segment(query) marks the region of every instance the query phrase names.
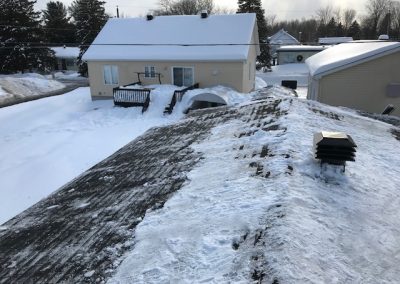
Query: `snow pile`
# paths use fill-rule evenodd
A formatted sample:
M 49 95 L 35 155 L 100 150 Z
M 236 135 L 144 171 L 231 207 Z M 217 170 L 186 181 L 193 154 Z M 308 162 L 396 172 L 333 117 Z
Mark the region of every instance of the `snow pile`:
M 359 116 L 351 112 L 315 103 L 287 97 L 282 90 L 275 89 L 274 98 L 266 99 L 272 104 L 279 102 L 279 116 L 265 114 L 258 122 L 269 127 L 255 132 L 256 126 L 245 121 L 253 114 L 243 105 L 240 118 L 216 127 L 208 139 L 197 145 L 193 145 L 194 150 L 204 153 L 204 158 L 189 175 L 189 182 L 157 211 L 148 212 L 135 231 L 136 245 L 121 265 L 111 283 L 165 283 L 169 282 L 192 283 L 247 283 L 253 280 L 261 280 L 267 283 L 346 283 L 396 283 L 400 272 L 399 261 L 400 205 L 399 178 L 400 174 L 398 142 L 392 135 L 390 125 Z M 349 133 L 358 145 L 355 163 L 349 164 L 344 174 L 334 167 L 322 170 L 318 162 L 313 159 L 312 147 L 313 133 L 323 130 Z M 253 155 L 262 149 L 266 149 L 264 155 Z M 255 174 L 255 166 L 262 171 L 262 175 Z M 254 134 L 240 136 L 244 132 Z
M 269 85 L 281 85 L 282 80 L 296 80 L 298 83 L 298 89 L 296 90 L 300 98 L 307 98 L 307 88 L 308 84 L 309 72 L 307 65 L 303 63 L 294 63 L 292 64 L 287 64 L 272 66 L 272 72 L 257 72 L 257 76 L 265 81 Z
M 0 86 L 7 94 L 19 97 L 32 96 L 39 95 L 53 91 L 61 89 L 65 87 L 65 85 L 57 81 L 48 79 L 44 76 L 38 74 L 32 73 L 20 75 L 10 75 L 0 76 Z

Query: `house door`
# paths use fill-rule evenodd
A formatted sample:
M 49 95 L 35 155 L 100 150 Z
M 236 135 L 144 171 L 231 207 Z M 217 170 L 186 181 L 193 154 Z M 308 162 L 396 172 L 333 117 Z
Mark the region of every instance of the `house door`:
M 173 67 L 173 84 L 177 86 L 191 86 L 194 84 L 193 73 L 193 67 Z

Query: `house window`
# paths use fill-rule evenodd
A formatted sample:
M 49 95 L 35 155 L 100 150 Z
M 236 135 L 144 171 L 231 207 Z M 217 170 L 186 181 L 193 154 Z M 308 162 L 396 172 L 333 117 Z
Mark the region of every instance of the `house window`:
M 191 67 L 173 67 L 173 84 L 177 86 L 192 86 L 194 83 L 193 68 Z
M 153 66 L 145 66 L 145 78 L 155 78 L 156 76 L 155 71 L 155 67 Z
M 119 83 L 118 76 L 118 66 L 114 65 L 104 65 L 104 83 L 107 85 L 111 85 L 111 84 L 115 85 Z

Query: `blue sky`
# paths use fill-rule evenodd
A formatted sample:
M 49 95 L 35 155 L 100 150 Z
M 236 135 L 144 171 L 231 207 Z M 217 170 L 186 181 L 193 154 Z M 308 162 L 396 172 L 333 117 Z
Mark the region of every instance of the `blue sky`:
M 365 14 L 365 4 L 367 0 L 355 0 L 351 1 L 345 0 L 276 0 L 263 0 L 263 7 L 268 15 L 275 14 L 278 20 L 308 18 L 314 15 L 317 9 L 329 5 L 340 7 L 343 9 L 348 8 L 354 8 L 357 12 L 358 16 Z M 128 17 L 133 17 L 145 15 L 149 10 L 157 8 L 158 0 L 105 0 L 106 11 L 113 16 L 116 14 L 116 7 L 118 4 L 121 13 Z M 226 7 L 233 10 L 237 10 L 237 0 L 214 0 L 216 6 Z M 36 6 L 37 9 L 45 9 L 46 3 L 50 0 L 38 0 Z M 58 0 L 68 5 L 74 0 Z

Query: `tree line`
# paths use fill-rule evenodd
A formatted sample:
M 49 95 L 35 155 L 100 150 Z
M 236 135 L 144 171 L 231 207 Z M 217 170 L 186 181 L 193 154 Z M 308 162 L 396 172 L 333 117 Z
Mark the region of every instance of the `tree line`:
M 74 0 L 68 8 L 61 1 L 49 1 L 44 11 L 34 11 L 34 5 L 37 0 L 0 0 L 0 73 L 11 73 L 29 70 L 49 71 L 55 64 L 54 51 L 46 47 L 63 45 L 72 46 L 80 46 L 81 51 L 78 59 L 80 64 L 80 72 L 84 74 L 87 70 L 87 66 L 80 59 L 82 55 L 95 38 L 110 16 L 106 14 L 104 6 L 105 2 L 100 0 Z M 296 37 L 303 43 L 315 43 L 319 37 L 348 36 L 357 39 L 377 39 L 380 34 L 388 34 L 391 39 L 400 39 L 400 2 L 396 0 L 368 0 L 366 4 L 367 15 L 358 15 L 354 9 L 347 9 L 343 10 L 332 6 L 327 6 L 317 10 L 314 16 L 308 19 L 281 21 L 276 21 L 276 16 L 269 12 L 265 13 L 260 0 L 237 0 L 238 7 L 236 11 L 216 6 L 213 0 L 159 0 L 158 7 L 148 12 L 157 15 L 193 15 L 205 10 L 213 14 L 242 13 L 256 13 L 261 53 L 258 61 L 267 65 L 269 64 L 269 50 L 267 38 L 279 30 L 284 29 Z
M 388 35 L 392 40 L 396 40 L 400 39 L 400 2 L 392 0 L 368 0 L 365 7 L 367 12 L 366 15 L 359 15 L 355 9 L 343 9 L 329 5 L 325 7 L 318 9 L 313 17 L 309 19 L 276 21 L 276 15 L 267 15 L 266 18 L 268 29 L 271 35 L 282 28 L 299 39 L 303 43 L 315 43 L 321 37 L 344 37 L 342 36 L 352 37 L 356 40 L 362 39 L 369 40 L 376 40 L 382 34 Z

